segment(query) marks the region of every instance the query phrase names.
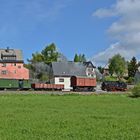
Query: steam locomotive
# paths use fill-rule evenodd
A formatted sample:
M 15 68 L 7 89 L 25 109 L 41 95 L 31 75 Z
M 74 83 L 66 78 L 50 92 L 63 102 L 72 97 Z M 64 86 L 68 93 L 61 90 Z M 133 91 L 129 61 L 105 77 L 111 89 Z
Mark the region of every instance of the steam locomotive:
M 103 90 L 110 91 L 126 91 L 127 89 L 127 84 L 125 82 L 117 81 L 104 81 L 101 86 L 102 91 Z

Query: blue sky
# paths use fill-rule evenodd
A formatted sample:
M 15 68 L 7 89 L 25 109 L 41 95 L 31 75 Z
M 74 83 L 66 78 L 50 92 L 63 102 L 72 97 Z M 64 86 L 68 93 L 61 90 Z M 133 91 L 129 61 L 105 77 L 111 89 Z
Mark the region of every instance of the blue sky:
M 75 53 L 84 53 L 87 57 L 87 58 L 91 59 L 97 63 L 104 63 L 108 61 L 103 58 L 107 55 L 111 57 L 111 55 L 105 54 L 110 48 L 118 47 L 118 43 L 120 45 L 121 41 L 113 34 L 109 32 L 114 23 L 119 23 L 122 17 L 122 13 L 118 14 L 116 8 L 119 4 L 119 0 L 19 0 L 0 0 L 1 4 L 0 5 L 0 44 L 1 48 L 9 47 L 23 50 L 25 62 L 27 58 L 31 58 L 31 54 L 36 52 L 40 52 L 45 46 L 53 42 L 55 43 L 59 51 L 63 53 L 69 60 L 73 59 Z M 130 3 L 134 2 L 139 0 L 121 0 L 124 1 L 129 1 Z M 108 14 L 113 12 L 117 14 Z M 121 55 L 125 56 L 125 52 Z M 125 16 L 124 12 L 123 14 L 124 18 Z M 114 54 L 114 52 L 112 53 L 109 54 Z

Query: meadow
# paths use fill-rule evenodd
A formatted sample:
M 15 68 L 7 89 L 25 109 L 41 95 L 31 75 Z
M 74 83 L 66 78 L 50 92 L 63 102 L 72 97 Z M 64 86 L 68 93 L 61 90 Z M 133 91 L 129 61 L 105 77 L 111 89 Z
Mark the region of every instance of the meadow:
M 140 98 L 136 98 L 138 99 L 128 97 L 128 95 L 65 95 L 58 95 L 36 94 L 0 94 L 0 140 L 140 140 Z

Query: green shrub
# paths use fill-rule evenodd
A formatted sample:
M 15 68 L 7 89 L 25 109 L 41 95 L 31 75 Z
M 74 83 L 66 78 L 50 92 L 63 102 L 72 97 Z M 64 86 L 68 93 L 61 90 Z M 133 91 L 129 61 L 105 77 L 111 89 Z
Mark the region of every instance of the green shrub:
M 133 77 L 129 77 L 127 81 L 127 83 L 132 84 L 134 83 L 134 78 Z
M 104 79 L 106 81 L 117 81 L 117 77 L 109 76 L 105 76 Z
M 138 98 L 136 97 L 140 97 L 140 84 L 137 84 L 132 90 L 132 96 Z

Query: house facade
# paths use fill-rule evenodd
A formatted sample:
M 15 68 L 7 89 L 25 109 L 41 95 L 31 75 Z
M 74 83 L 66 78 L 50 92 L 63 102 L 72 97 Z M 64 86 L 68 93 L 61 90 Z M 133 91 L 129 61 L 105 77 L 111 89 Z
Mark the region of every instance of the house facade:
M 29 78 L 29 71 L 28 69 L 24 67 L 24 63 L 22 55 L 22 51 L 21 50 L 17 50 L 6 48 L 8 49 L 0 49 L 0 79 L 16 79 L 20 80 L 20 79 L 24 80 L 22 79 L 28 80 Z
M 64 84 L 64 89 L 69 91 L 70 90 L 72 89 L 71 84 L 71 77 L 74 76 L 91 77 L 92 77 L 96 78 L 95 69 L 95 68 L 91 62 L 83 62 L 85 63 L 79 62 L 73 62 L 69 61 L 71 62 L 53 62 L 51 68 L 52 66 L 52 77 L 50 81 L 51 83 L 56 84 Z

